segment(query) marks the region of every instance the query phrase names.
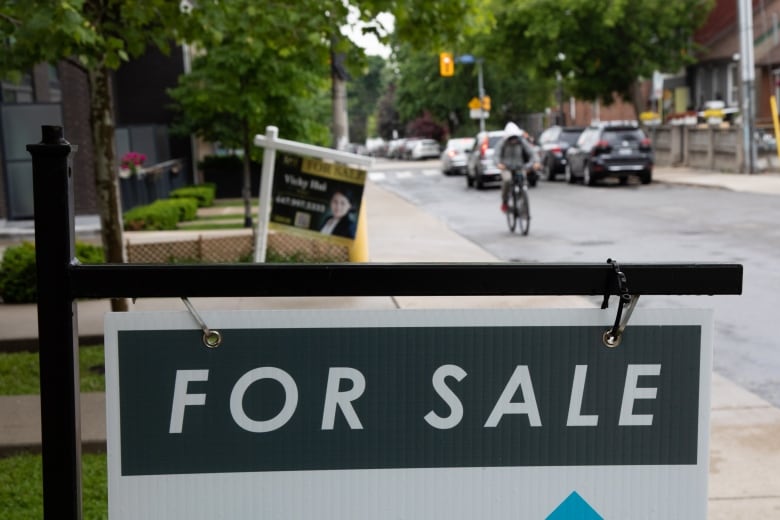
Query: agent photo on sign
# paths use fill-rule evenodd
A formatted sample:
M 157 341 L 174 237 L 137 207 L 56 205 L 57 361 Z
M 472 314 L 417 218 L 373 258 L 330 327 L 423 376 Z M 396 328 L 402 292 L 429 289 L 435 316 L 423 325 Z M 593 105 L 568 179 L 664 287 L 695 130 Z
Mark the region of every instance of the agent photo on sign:
M 330 208 L 329 212 L 325 214 L 323 223 L 320 229 L 321 233 L 329 235 L 340 236 L 352 239 L 355 237 L 357 220 L 355 208 L 353 208 L 353 198 L 352 194 L 349 190 L 339 189 L 332 193 L 330 200 Z

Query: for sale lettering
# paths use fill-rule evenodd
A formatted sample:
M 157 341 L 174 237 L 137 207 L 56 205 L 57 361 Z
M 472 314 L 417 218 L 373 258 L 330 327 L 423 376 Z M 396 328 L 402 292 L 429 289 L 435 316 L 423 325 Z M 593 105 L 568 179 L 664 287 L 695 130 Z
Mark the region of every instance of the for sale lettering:
M 122 474 L 130 475 L 219 472 L 466 467 L 696 464 L 698 460 L 700 328 L 692 326 L 633 326 L 619 349 L 606 349 L 601 342 L 604 328 L 581 326 L 557 327 L 437 327 L 225 329 L 220 349 L 204 349 L 198 330 L 128 331 L 119 333 L 118 357 Z
M 298 386 L 290 374 L 276 367 L 257 367 L 241 376 L 231 390 L 229 406 L 232 419 L 243 430 L 254 433 L 263 433 L 278 430 L 288 423 L 296 411 L 299 398 Z M 353 404 L 365 392 L 366 380 L 361 371 L 348 367 L 331 367 L 327 379 L 321 425 L 321 430 L 333 430 L 338 409 L 351 430 L 361 430 L 363 426 Z M 516 367 L 484 424 L 484 428 L 496 428 L 505 415 L 526 415 L 530 427 L 542 427 L 542 421 L 528 365 Z M 443 365 L 434 372 L 432 380 L 434 392 L 446 403 L 450 413 L 443 417 L 431 410 L 423 418 L 431 427 L 442 430 L 455 428 L 461 423 L 464 412 L 463 403 L 446 381 L 449 376 L 459 383 L 469 374 L 458 365 Z M 628 365 L 621 402 L 619 426 L 652 426 L 653 414 L 634 415 L 634 402 L 639 399 L 656 399 L 656 387 L 638 387 L 639 376 L 659 376 L 661 365 Z M 176 374 L 169 433 L 182 433 L 185 408 L 189 406 L 206 406 L 206 393 L 188 393 L 188 382 L 204 382 L 208 380 L 209 370 L 178 370 Z M 267 419 L 252 419 L 243 407 L 243 398 L 251 385 L 263 379 L 274 380 L 283 389 L 283 401 L 277 414 Z M 582 415 L 581 410 L 588 365 L 576 365 L 572 384 L 566 426 L 598 426 L 598 415 Z M 340 390 L 342 381 L 349 381 L 352 387 L 347 390 Z M 519 391 L 523 397 L 521 401 L 514 400 Z

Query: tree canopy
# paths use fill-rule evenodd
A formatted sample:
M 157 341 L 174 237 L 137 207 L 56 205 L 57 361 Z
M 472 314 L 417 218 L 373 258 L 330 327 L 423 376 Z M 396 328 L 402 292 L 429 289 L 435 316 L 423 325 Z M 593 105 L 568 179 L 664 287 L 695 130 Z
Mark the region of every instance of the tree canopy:
M 651 77 L 654 71 L 675 72 L 693 59 L 692 39 L 695 31 L 704 21 L 713 4 L 713 0 L 644 0 L 640 2 L 625 0 L 518 0 L 497 5 L 497 24 L 490 37 L 494 44 L 516 49 L 523 55 L 523 62 L 536 76 L 553 78 L 560 73 L 570 94 L 584 100 L 600 100 L 609 105 L 615 93 L 627 101 L 632 102 L 637 79 Z

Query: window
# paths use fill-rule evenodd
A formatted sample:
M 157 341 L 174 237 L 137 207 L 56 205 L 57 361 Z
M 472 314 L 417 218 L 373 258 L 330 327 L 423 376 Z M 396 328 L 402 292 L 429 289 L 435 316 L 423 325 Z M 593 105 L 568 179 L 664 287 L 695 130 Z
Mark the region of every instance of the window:
M 61 102 L 62 98 L 61 85 L 60 83 L 59 72 L 56 66 L 49 64 L 48 69 L 49 85 L 49 102 Z
M 10 104 L 31 103 L 34 101 L 34 93 L 33 88 L 32 75 L 28 73 L 24 75 L 19 83 L 14 83 L 7 81 L 2 81 L 2 102 Z
M 727 93 L 726 104 L 729 106 L 735 106 L 739 104 L 739 85 L 737 69 L 737 63 L 732 63 L 728 65 L 727 74 Z

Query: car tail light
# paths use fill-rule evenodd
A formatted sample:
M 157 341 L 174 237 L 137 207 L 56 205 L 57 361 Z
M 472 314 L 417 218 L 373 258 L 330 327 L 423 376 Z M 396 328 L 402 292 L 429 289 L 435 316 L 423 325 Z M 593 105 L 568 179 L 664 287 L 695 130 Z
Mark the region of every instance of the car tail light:
M 597 155 L 601 153 L 607 153 L 611 151 L 611 147 L 608 141 L 604 140 L 599 140 L 592 149 L 591 155 Z
M 550 152 L 556 154 L 560 154 L 562 151 L 561 147 L 555 146 L 557 147 L 552 147 L 550 150 Z
M 481 158 L 484 158 L 486 154 L 488 147 L 488 140 L 484 139 L 481 144 L 480 147 L 480 154 Z
M 645 150 L 649 150 L 651 147 L 651 141 L 649 138 L 645 138 L 640 141 L 640 149 Z

